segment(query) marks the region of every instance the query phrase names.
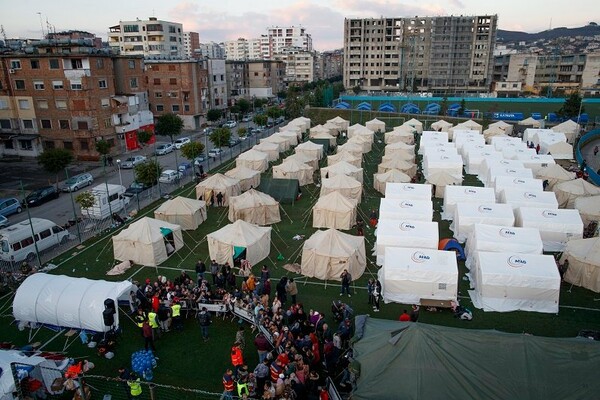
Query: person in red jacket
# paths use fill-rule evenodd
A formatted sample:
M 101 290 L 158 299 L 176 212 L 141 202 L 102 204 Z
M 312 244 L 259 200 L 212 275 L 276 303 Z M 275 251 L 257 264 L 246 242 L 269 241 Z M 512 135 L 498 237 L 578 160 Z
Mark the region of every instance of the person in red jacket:
M 399 321 L 406 322 L 410 322 L 411 320 L 410 316 L 407 311 L 408 310 L 404 310 L 402 314 L 400 315 L 399 320 Z
M 231 361 L 233 366 L 237 368 L 239 366 L 243 365 L 244 363 L 242 350 L 239 342 L 235 342 L 232 348 L 231 349 Z
M 279 378 L 279 374 L 283 373 L 283 368 L 279 360 L 277 360 L 271 364 L 270 371 L 271 382 L 276 383 Z
M 221 397 L 221 399 L 226 400 L 233 400 L 234 388 L 235 385 L 233 377 L 233 372 L 231 369 L 227 369 L 225 374 L 223 376 L 223 380 L 222 380 L 224 388 L 224 391 Z

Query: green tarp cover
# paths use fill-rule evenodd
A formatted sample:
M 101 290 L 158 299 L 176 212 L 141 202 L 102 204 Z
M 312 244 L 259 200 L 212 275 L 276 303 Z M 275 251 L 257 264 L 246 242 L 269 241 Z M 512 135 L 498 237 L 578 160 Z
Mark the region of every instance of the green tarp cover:
M 262 176 L 260 185 L 257 189 L 259 191 L 269 195 L 279 202 L 286 204 L 293 204 L 297 197 L 299 192 L 299 181 L 296 179 L 281 179 L 266 177 Z
M 329 139 L 321 139 L 315 138 L 311 138 L 308 140 L 316 144 L 323 145 L 324 156 L 330 153 L 330 143 Z
M 453 328 L 416 323 L 400 322 L 357 316 L 354 355 L 360 374 L 352 400 L 449 399 L 541 399 L 585 399 L 598 398 L 600 391 L 600 342 L 579 338 L 550 338 L 494 331 Z

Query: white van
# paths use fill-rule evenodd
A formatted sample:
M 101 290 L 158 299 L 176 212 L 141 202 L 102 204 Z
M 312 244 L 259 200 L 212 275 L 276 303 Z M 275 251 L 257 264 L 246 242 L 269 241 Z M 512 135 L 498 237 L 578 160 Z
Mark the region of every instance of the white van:
M 130 198 L 124 195 L 126 189 L 123 185 L 109 184 L 100 184 L 91 189 L 90 192 L 95 196 L 95 205 L 87 209 L 82 209 L 82 214 L 93 219 L 104 219 L 110 217 L 111 213 L 117 213 L 125 208 L 130 201 Z
M 37 250 L 42 251 L 59 244 L 63 244 L 68 240 L 69 232 L 48 219 L 35 218 L 31 218 L 31 223 L 27 220 L 12 225 L 6 228 L 0 230 L 0 260 L 5 261 L 13 261 L 17 262 L 25 260 L 31 261 L 35 259 L 36 255 L 36 247 L 34 243 L 37 243 Z M 32 236 L 32 225 L 34 234 Z

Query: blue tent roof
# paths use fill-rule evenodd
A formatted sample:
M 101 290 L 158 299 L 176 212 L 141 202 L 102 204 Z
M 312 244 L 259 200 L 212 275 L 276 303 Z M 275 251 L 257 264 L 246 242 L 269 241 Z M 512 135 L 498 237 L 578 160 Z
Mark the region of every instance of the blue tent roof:
M 339 109 L 348 109 L 350 108 L 350 104 L 344 101 L 342 101 L 338 103 L 334 108 Z
M 385 112 L 396 112 L 396 109 L 392 104 L 388 103 L 384 103 L 379 106 L 378 111 Z
M 356 108 L 358 110 L 364 111 L 368 111 L 372 110 L 372 105 L 369 103 L 365 102 L 361 102 Z
M 420 108 L 419 110 L 418 106 L 413 103 L 407 103 L 401 108 L 401 112 L 404 113 L 419 114 L 420 112 Z

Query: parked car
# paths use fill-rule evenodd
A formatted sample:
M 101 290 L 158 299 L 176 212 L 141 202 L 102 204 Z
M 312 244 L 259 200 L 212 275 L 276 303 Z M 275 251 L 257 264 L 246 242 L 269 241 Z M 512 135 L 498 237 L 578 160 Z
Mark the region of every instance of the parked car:
M 188 137 L 183 137 L 176 139 L 174 142 L 175 149 L 179 150 L 182 146 L 186 144 L 191 143 L 191 139 Z
M 230 138 L 229 143 L 229 147 L 233 147 L 238 144 L 242 142 L 241 141 L 239 138 Z
M 207 160 L 207 157 L 203 154 L 194 159 L 194 165 L 196 166 L 200 166 L 203 162 Z
M 283 123 L 285 121 L 285 117 L 281 116 L 277 118 L 276 117 L 275 124 L 277 125 Z
M 208 157 L 212 158 L 216 158 L 220 156 L 223 151 L 221 148 L 214 148 L 208 151 Z
M 59 198 L 59 192 L 55 186 L 47 186 L 40 188 L 33 191 L 25 198 L 25 203 L 30 207 L 38 206 L 51 200 Z
M 242 118 L 242 122 L 250 122 L 252 120 L 252 116 L 248 115 L 247 115 Z
M 237 122 L 232 120 L 227 121 L 224 125 L 224 127 L 233 128 L 237 126 Z
M 174 145 L 171 143 L 157 143 L 156 147 L 155 154 L 159 156 L 161 155 L 165 155 L 174 151 Z
M 0 200 L 0 215 L 5 216 L 9 216 L 9 215 L 22 212 L 22 206 L 19 200 L 15 198 L 5 198 Z
M 168 184 L 175 183 L 184 176 L 183 175 L 183 174 L 184 173 L 169 169 L 162 172 L 159 178 L 159 182 L 162 183 Z
M 126 190 L 125 189 L 124 196 L 131 197 L 138 195 L 145 191 L 153 186 L 154 185 L 149 185 L 139 182 L 135 181 L 131 183 L 131 184 Z
M 8 226 L 9 225 L 9 221 L 5 216 L 1 215 L 0 216 L 0 228 L 4 228 Z
M 93 182 L 93 176 L 89 173 L 85 173 L 83 174 L 77 175 L 70 178 L 65 181 L 61 191 L 66 192 L 73 192 L 78 190 L 83 187 L 90 186 Z
M 131 169 L 140 164 L 146 161 L 146 157 L 145 156 L 137 155 L 138 156 L 133 156 L 128 158 L 122 162 L 121 167 L 121 168 L 126 169 Z
M 205 128 L 204 128 L 203 132 L 206 136 L 207 135 L 211 134 L 214 130 L 214 128 L 212 127 L 207 127 Z

